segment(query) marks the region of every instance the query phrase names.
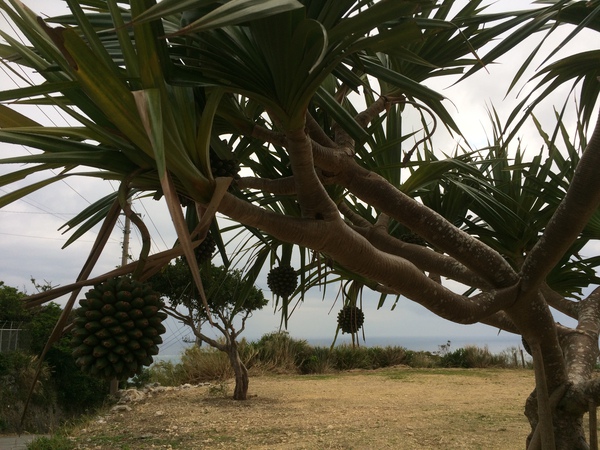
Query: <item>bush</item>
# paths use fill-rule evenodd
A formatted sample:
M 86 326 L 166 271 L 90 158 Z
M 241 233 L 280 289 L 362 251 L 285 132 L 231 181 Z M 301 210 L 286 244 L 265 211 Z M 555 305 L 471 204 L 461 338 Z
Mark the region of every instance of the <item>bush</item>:
M 33 384 L 38 362 L 37 357 L 19 351 L 0 354 L 0 432 L 15 432 L 19 430 L 21 419 L 30 389 Z M 39 377 L 35 384 L 29 407 L 23 421 L 23 429 L 32 432 L 45 432 L 59 425 L 62 415 L 61 411 L 55 408 L 56 400 L 56 392 L 52 387 L 50 380 L 51 374 L 50 367 L 44 362 Z
M 14 288 L 10 288 L 0 281 L 0 321 L 16 321 L 24 323 L 24 331 L 19 337 L 19 343 L 23 346 L 20 350 L 0 353 L 0 432 L 18 432 L 22 413 L 34 381 L 38 363 L 37 355 L 40 355 L 62 312 L 60 305 L 51 302 L 43 306 L 25 309 L 21 300 L 25 295 Z M 101 405 L 109 392 L 108 383 L 83 374 L 75 364 L 70 347 L 70 334 L 62 338 L 50 348 L 41 367 L 41 372 L 35 383 L 33 392 L 23 424 L 23 431 L 38 433 L 46 433 L 59 425 L 64 420 Z
M 487 346 L 482 348 L 475 346 L 467 346 L 445 354 L 441 358 L 440 363 L 441 367 L 466 368 L 510 367 L 510 365 L 502 354 L 498 355 L 493 355 Z
M 454 351 L 442 355 L 439 363 L 441 367 L 450 368 L 468 368 L 469 364 L 466 357 L 466 351 L 464 348 L 460 348 Z
M 288 373 L 299 372 L 300 368 L 311 355 L 311 346 L 304 340 L 292 339 L 287 332 L 274 332 L 264 335 L 254 346 L 255 354 L 253 366 L 259 365 L 262 370 L 273 371 L 283 373 Z
M 328 373 L 333 371 L 332 360 L 330 349 L 325 347 L 313 347 L 310 355 L 302 363 L 299 368 L 301 374 L 321 374 Z
M 149 370 L 151 382 L 156 382 L 164 386 L 178 386 L 185 383 L 183 380 L 183 375 L 180 364 L 176 365 L 169 361 L 160 361 L 150 366 Z
M 354 347 L 349 345 L 341 345 L 334 348 L 331 355 L 333 365 L 336 370 L 342 371 L 356 369 L 372 369 L 372 362 L 367 348 Z
M 408 358 L 406 349 L 402 347 L 392 346 L 388 346 L 384 347 L 370 347 L 366 349 L 372 362 L 372 368 L 376 369 L 377 368 L 390 367 L 408 363 L 407 362 Z
M 513 367 L 514 356 L 505 352 L 495 356 L 486 347 L 467 346 L 450 352 L 450 342 L 440 346 L 439 352 L 413 351 L 397 346 L 375 347 L 354 347 L 350 345 L 341 345 L 331 349 L 327 347 L 313 347 L 304 340 L 292 339 L 287 332 L 275 332 L 264 335 L 259 341 L 249 343 L 244 340 L 240 341 L 239 352 L 243 362 L 252 374 L 277 373 L 319 374 L 358 369 L 369 370 L 404 365 L 416 368 L 435 368 L 439 367 L 460 368 Z M 179 364 L 168 362 L 158 362 L 149 369 L 150 381 L 166 385 L 175 385 L 213 381 L 223 381 L 234 376 L 226 354 L 213 348 L 192 347 L 185 351 Z
M 144 367 L 140 372 L 130 379 L 125 381 L 121 383 L 119 387 L 127 389 L 128 388 L 135 388 L 139 389 L 151 383 L 151 378 L 152 374 L 148 367 Z
M 430 352 L 420 351 L 416 351 L 406 350 L 406 364 L 411 367 L 416 368 L 430 368 L 439 367 L 439 357 L 435 355 Z
M 195 346 L 186 349 L 181 358 L 180 369 L 183 382 L 195 384 L 215 380 L 223 380 L 234 376 L 228 356 L 223 352 L 215 349 L 211 347 L 205 348 Z

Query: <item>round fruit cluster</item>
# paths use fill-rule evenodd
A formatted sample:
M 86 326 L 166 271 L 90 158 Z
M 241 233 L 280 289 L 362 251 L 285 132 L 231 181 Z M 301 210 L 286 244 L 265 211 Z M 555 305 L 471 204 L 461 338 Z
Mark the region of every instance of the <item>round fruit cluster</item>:
M 277 296 L 285 298 L 289 297 L 295 290 L 298 284 L 298 280 L 296 272 L 293 267 L 285 265 L 272 268 L 267 276 L 267 284 L 270 290 Z
M 364 314 L 360 308 L 355 306 L 349 305 L 345 306 L 339 311 L 337 319 L 338 323 L 338 327 L 342 330 L 342 334 L 343 333 L 353 334 L 358 332 L 362 326 L 364 322 Z
M 162 343 L 161 335 L 167 331 L 162 322 L 168 315 L 160 309 L 164 306 L 158 294 L 154 292 L 149 284 L 123 277 L 108 280 L 85 293 L 86 298 L 79 301 L 80 307 L 76 312 L 72 334 L 73 355 L 77 365 L 83 372 L 103 378 L 125 380 L 140 372 L 143 367 L 152 364 L 153 360 L 152 356 L 159 353 L 158 345 Z
M 210 232 L 206 236 L 204 240 L 194 250 L 196 258 L 199 264 L 205 263 L 211 260 L 216 249 L 216 243 Z
M 214 177 L 231 177 L 235 179 L 239 179 L 240 166 L 237 160 L 233 159 L 220 159 L 212 150 L 210 153 L 210 159 L 211 171 Z

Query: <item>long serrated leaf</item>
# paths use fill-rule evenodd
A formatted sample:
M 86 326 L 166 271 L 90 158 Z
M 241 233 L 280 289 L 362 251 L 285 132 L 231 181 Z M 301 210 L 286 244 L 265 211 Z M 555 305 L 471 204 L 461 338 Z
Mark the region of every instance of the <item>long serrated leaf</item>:
M 315 95 L 318 101 L 345 131 L 348 132 L 355 141 L 362 143 L 366 142 L 370 139 L 370 135 L 355 121 L 353 116 L 348 113 L 335 99 L 332 95 L 327 92 L 324 88 L 320 87 L 317 91 Z
M 113 71 L 100 62 L 81 38 L 73 30 L 60 28 L 53 29 L 44 25 L 47 32 L 64 55 L 69 64 L 72 71 L 79 81 L 84 90 L 94 102 L 114 124 L 122 132 L 141 149 L 148 154 L 152 154 L 151 145 L 139 117 L 133 96 L 123 81 L 116 76 Z
M 69 176 L 69 174 L 60 175 L 51 177 L 16 190 L 4 195 L 0 199 L 0 209 L 11 203 L 25 197 L 30 194 L 65 178 Z
M 0 128 L 25 127 L 33 127 L 40 126 L 37 122 L 30 118 L 21 114 L 13 109 L 1 104 L 0 105 Z
M 185 27 L 173 35 L 181 35 L 194 33 L 220 27 L 228 26 L 260 19 L 304 7 L 301 3 L 295 0 L 231 0 Z

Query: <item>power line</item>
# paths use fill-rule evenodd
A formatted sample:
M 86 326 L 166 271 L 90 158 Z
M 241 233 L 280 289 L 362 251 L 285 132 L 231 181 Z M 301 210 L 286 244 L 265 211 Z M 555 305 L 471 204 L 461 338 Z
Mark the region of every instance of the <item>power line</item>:
M 0 235 L 3 235 L 19 237 L 31 238 L 49 240 L 56 240 L 63 241 L 66 239 L 62 238 L 55 238 L 43 236 L 27 235 L 14 233 L 0 232 Z M 92 240 L 84 240 L 78 239 L 78 242 L 96 242 Z M 113 242 L 111 243 L 115 244 L 118 242 Z M 116 240 L 114 239 L 110 239 L 114 241 Z
M 156 231 L 163 244 L 165 249 L 168 249 L 169 247 L 166 243 L 159 230 L 149 213 L 143 202 L 140 201 L 140 203 L 152 225 Z
M 20 77 L 24 82 L 30 86 L 34 86 L 35 85 L 30 75 L 18 64 L 17 67 L 21 73 L 21 76 L 15 68 L 11 66 L 11 71 L 16 75 Z M 7 20 L 6 15 L 2 12 L 2 16 L 7 23 L 18 40 L 24 45 L 26 44 L 22 36 L 18 33 L 13 24 L 10 20 Z M 35 105 L 36 109 L 55 127 L 59 127 L 58 126 L 54 119 L 39 105 Z M 8 64 L 4 63 L 2 66 L 2 70 L 5 74 L 18 88 L 22 86 L 7 71 Z M 91 202 L 84 197 L 84 196 L 63 179 L 61 182 L 74 192 L 86 202 L 91 205 Z M 61 118 L 66 123 L 70 123 L 59 108 L 55 105 L 51 106 L 57 116 Z M 23 145 L 21 145 L 29 154 L 33 154 L 28 148 Z M 56 175 L 55 170 L 49 169 L 52 174 Z
M 55 213 L 46 209 L 42 206 L 39 206 L 33 203 L 40 203 L 30 198 L 27 199 L 23 198 L 19 198 L 18 200 L 23 202 L 43 212 L 43 213 L 51 215 L 61 220 L 62 221 L 67 220 L 67 219 L 58 215 L 60 213 Z M 8 194 L 12 193 L 13 192 L 7 190 L 4 188 L 0 188 L 0 189 L 3 193 Z
M 46 212 L 24 211 L 16 211 L 10 210 L 0 209 L 0 213 L 20 214 L 24 214 L 45 215 L 52 215 L 54 214 L 76 216 L 78 213 L 70 213 L 58 212 L 54 213 Z

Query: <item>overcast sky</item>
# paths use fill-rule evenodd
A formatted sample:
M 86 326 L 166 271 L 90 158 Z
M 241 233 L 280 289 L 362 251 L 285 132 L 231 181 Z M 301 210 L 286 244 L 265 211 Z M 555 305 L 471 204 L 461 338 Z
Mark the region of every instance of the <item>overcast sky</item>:
M 0 209 L 0 279 L 9 285 L 31 293 L 35 291 L 30 281 L 31 276 L 39 282 L 47 281 L 55 285 L 66 285 L 75 280 L 96 236 L 94 232 L 90 232 L 66 249 L 61 249 L 67 237 L 58 230 L 64 223 L 89 204 L 118 187 L 113 183 L 70 178 Z M 488 67 L 489 73 L 482 70 L 466 83 L 450 87 L 450 80 L 439 80 L 430 85 L 446 95 L 451 103 L 447 106 L 470 143 L 475 146 L 486 143 L 487 109 L 492 103 L 504 118 L 516 103 L 513 93 L 505 99 L 506 90 L 518 64 L 527 56 L 533 44 L 526 42 L 498 64 Z M 403 345 L 402 337 L 439 337 L 441 345 L 445 340 L 472 337 L 475 343 L 494 343 L 498 331 L 482 325 L 463 326 L 451 323 L 436 317 L 420 306 L 402 298 L 394 311 L 390 311 L 391 303 L 376 311 L 378 295 L 365 294 L 363 305 L 366 317 L 365 330 L 368 339 L 378 337 L 397 337 L 397 345 Z M 324 301 L 320 292 L 311 293 L 291 319 L 289 330 L 293 336 L 304 338 L 324 338 L 334 336 L 339 303 L 333 306 L 337 289 L 331 286 Z M 159 201 L 135 202 L 133 207 L 146 222 L 153 237 L 153 252 L 168 249 L 176 239 L 165 205 Z M 252 339 L 277 329 L 279 325 L 279 314 L 269 306 L 249 320 L 246 336 Z M 92 276 L 111 270 L 121 263 L 122 228 L 114 231 L 103 256 Z M 63 2 L 52 0 L 24 1 L 36 12 L 54 15 L 61 10 Z M 549 130 L 554 126 L 551 104 L 547 101 L 536 113 Z M 539 150 L 540 144 L 531 125 L 523 130 L 523 140 L 531 151 Z M 0 143 L 0 154 L 4 157 L 27 153 L 27 149 Z M 503 0 L 495 3 L 494 9 L 524 8 L 529 2 Z M 561 54 L 584 50 L 592 40 L 584 38 L 570 44 Z M 438 150 L 451 152 L 455 146 L 448 136 L 442 136 L 435 141 Z M 30 110 L 37 120 L 44 123 L 64 123 L 59 114 L 44 118 L 38 111 Z M 141 247 L 139 234 L 134 230 L 131 236 L 130 253 L 135 256 Z M 0 194 L 5 194 L 37 179 L 32 176 L 23 183 L 16 183 L 0 190 Z M 567 88 L 555 93 L 553 101 L 560 106 L 568 94 Z M 0 73 L 0 86 L 4 89 L 15 87 L 5 73 Z M 259 285 L 267 296 L 271 295 L 267 288 L 265 275 Z M 0 166 L 0 175 L 17 168 Z M 184 333 L 175 326 L 171 332 L 177 335 Z M 0 22 L 2 29 L 7 31 L 6 22 Z M 573 114 L 567 118 L 572 128 Z

